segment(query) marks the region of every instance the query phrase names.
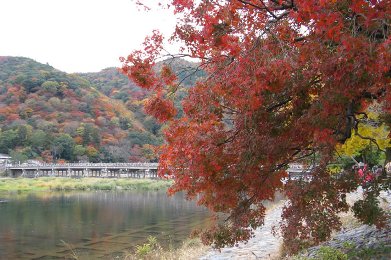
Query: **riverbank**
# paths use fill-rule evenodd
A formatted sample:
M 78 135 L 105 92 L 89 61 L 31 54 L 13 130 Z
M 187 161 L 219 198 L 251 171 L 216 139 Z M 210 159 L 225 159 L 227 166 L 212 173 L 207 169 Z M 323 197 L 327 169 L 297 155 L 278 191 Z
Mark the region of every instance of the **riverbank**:
M 210 247 L 203 245 L 200 239 L 196 238 L 190 239 L 190 238 L 185 240 L 180 247 L 176 248 L 170 246 L 167 248 L 163 248 L 156 239 L 155 237 L 149 237 L 146 243 L 136 246 L 134 252 L 125 253 L 123 260 L 138 260 L 142 259 L 155 260 L 195 260 L 202 256 Z
M 281 209 L 282 205 L 280 204 L 270 210 L 266 216 L 264 226 L 254 231 L 255 237 L 251 238 L 247 243 L 240 243 L 235 247 L 229 247 L 218 250 L 209 249 L 203 256 L 198 259 L 203 260 L 256 259 L 289 260 L 287 259 L 301 260 L 330 259 L 391 259 L 391 219 L 388 220 L 388 227 L 379 230 L 373 226 L 363 225 L 354 217 L 352 212 L 342 213 L 341 218 L 343 225 L 342 230 L 333 234 L 332 238 L 318 246 L 312 247 L 307 249 L 295 256 L 284 256 L 282 250 L 282 239 L 272 236 L 271 229 L 281 218 Z M 381 206 L 386 212 L 391 212 L 391 195 L 383 191 L 380 196 Z M 347 200 L 351 206 L 353 202 L 362 197 L 363 190 L 358 188 L 357 192 L 349 194 Z
M 12 193 L 52 191 L 90 191 L 103 190 L 107 191 L 109 190 L 113 191 L 118 190 L 164 190 L 171 186 L 172 181 L 164 180 L 139 179 L 97 178 L 73 178 L 51 177 L 41 177 L 39 178 L 0 178 L 0 193 Z
M 279 250 L 282 242 L 280 238 L 273 237 L 271 230 L 274 225 L 276 225 L 280 217 L 283 204 L 283 200 L 274 204 L 269 205 L 268 212 L 265 218 L 265 224 L 254 232 L 255 236 L 246 243 L 241 243 L 237 246 L 231 247 L 226 247 L 219 250 L 212 249 L 210 246 L 203 245 L 199 239 L 189 239 L 183 242 L 183 245 L 178 248 L 164 248 L 160 247 L 157 241 L 149 240 L 142 244 L 136 246 L 134 251 L 127 254 L 123 260 L 149 259 L 152 260 L 224 260 L 239 259 L 243 260 L 260 259 L 275 259 L 279 254 Z

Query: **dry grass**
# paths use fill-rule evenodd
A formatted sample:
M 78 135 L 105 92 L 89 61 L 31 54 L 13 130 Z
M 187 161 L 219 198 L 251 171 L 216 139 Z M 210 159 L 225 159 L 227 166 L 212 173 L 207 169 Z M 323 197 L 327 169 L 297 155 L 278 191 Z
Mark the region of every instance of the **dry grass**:
M 176 249 L 170 248 L 166 249 L 162 248 L 159 244 L 151 245 L 151 249 L 144 252 L 136 250 L 136 252 L 127 254 L 124 259 L 127 260 L 138 260 L 142 259 L 155 260 L 186 260 L 199 259 L 203 255 L 210 249 L 208 246 L 203 245 L 199 239 L 190 239 L 183 242 L 182 246 Z
M 161 180 L 139 179 L 95 178 L 77 178 L 55 177 L 41 177 L 37 178 L 0 178 L 0 193 L 9 192 L 18 192 L 51 191 L 85 190 L 83 191 L 94 190 L 158 190 L 167 189 L 172 183 L 171 181 Z
M 355 219 L 353 212 L 349 210 L 348 212 L 344 212 L 339 214 L 343 229 L 344 228 L 349 228 L 347 229 L 354 228 L 361 226 L 362 224 L 356 217 Z

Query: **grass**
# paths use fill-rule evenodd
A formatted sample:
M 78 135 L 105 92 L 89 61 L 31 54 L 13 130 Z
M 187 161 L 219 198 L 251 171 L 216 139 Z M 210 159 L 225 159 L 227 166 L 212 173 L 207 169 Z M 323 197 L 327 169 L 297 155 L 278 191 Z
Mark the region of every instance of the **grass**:
M 98 178 L 73 178 L 51 177 L 42 177 L 38 178 L 0 178 L 0 193 L 11 193 L 15 192 L 19 193 L 26 192 L 53 191 L 85 191 L 108 190 L 114 191 L 115 190 L 163 190 L 168 188 L 172 183 L 171 181 L 163 180 L 137 179 L 122 179 L 112 178 L 108 179 Z
M 72 246 L 64 241 L 62 239 L 61 242 L 70 252 L 69 257 L 68 255 L 68 259 L 80 260 L 79 259 L 79 258 L 77 254 L 74 250 Z
M 120 252 L 116 252 L 108 259 L 131 260 L 193 260 L 198 259 L 205 254 L 209 247 L 205 246 L 201 243 L 200 239 L 196 238 L 188 239 L 181 243 L 183 244 L 176 249 L 172 244 L 167 245 L 169 246 L 164 247 L 158 242 L 157 238 L 153 236 L 149 236 L 146 241 L 142 244 L 137 245 L 127 251 Z M 62 242 L 69 251 L 68 259 L 91 259 L 89 258 L 83 258 L 83 255 L 76 249 L 71 245 L 62 241 Z
M 338 249 L 327 246 L 322 246 L 317 252 L 315 257 L 310 257 L 300 256 L 300 255 L 292 257 L 293 260 L 338 260 L 359 259 L 365 260 L 376 259 L 389 259 L 391 252 L 391 248 L 383 244 L 378 244 L 376 247 L 372 248 L 367 247 L 361 248 L 356 249 L 354 244 L 350 244 L 344 245 L 342 249 Z
M 168 248 L 163 248 L 158 242 L 155 237 L 149 237 L 146 243 L 136 246 L 134 252 L 128 252 L 123 259 L 128 260 L 137 260 L 141 259 L 156 260 L 185 260 L 198 259 L 210 248 L 203 245 L 199 239 L 189 239 L 183 242 L 179 248 L 173 248 L 172 246 L 168 246 Z

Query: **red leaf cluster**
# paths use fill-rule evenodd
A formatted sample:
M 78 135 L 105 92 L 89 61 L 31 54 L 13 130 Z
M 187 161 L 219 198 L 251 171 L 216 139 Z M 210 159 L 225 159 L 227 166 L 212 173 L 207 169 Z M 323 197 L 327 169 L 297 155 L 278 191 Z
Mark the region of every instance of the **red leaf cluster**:
M 174 106 L 173 102 L 163 98 L 161 96 L 157 96 L 151 98 L 146 101 L 145 108 L 146 112 L 151 115 L 155 117 L 161 123 L 171 119 L 176 115 L 176 110 Z

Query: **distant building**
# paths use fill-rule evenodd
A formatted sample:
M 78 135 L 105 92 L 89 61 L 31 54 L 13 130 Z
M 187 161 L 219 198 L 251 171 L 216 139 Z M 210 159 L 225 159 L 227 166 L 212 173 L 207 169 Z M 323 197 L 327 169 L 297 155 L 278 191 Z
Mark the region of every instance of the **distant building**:
M 288 172 L 288 178 L 291 179 L 297 179 L 309 176 L 311 172 L 313 167 L 311 166 L 306 166 L 302 164 L 296 163 L 292 163 L 288 165 L 287 174 Z
M 25 162 L 29 165 L 42 165 L 42 162 L 38 160 L 28 160 Z
M 2 176 L 5 172 L 6 168 L 6 164 L 10 162 L 11 161 L 11 157 L 10 156 L 6 154 L 1 154 L 0 152 L 0 176 Z
M 11 157 L 10 156 L 6 154 L 1 154 L 0 152 L 0 164 L 4 164 L 10 161 L 11 159 Z

